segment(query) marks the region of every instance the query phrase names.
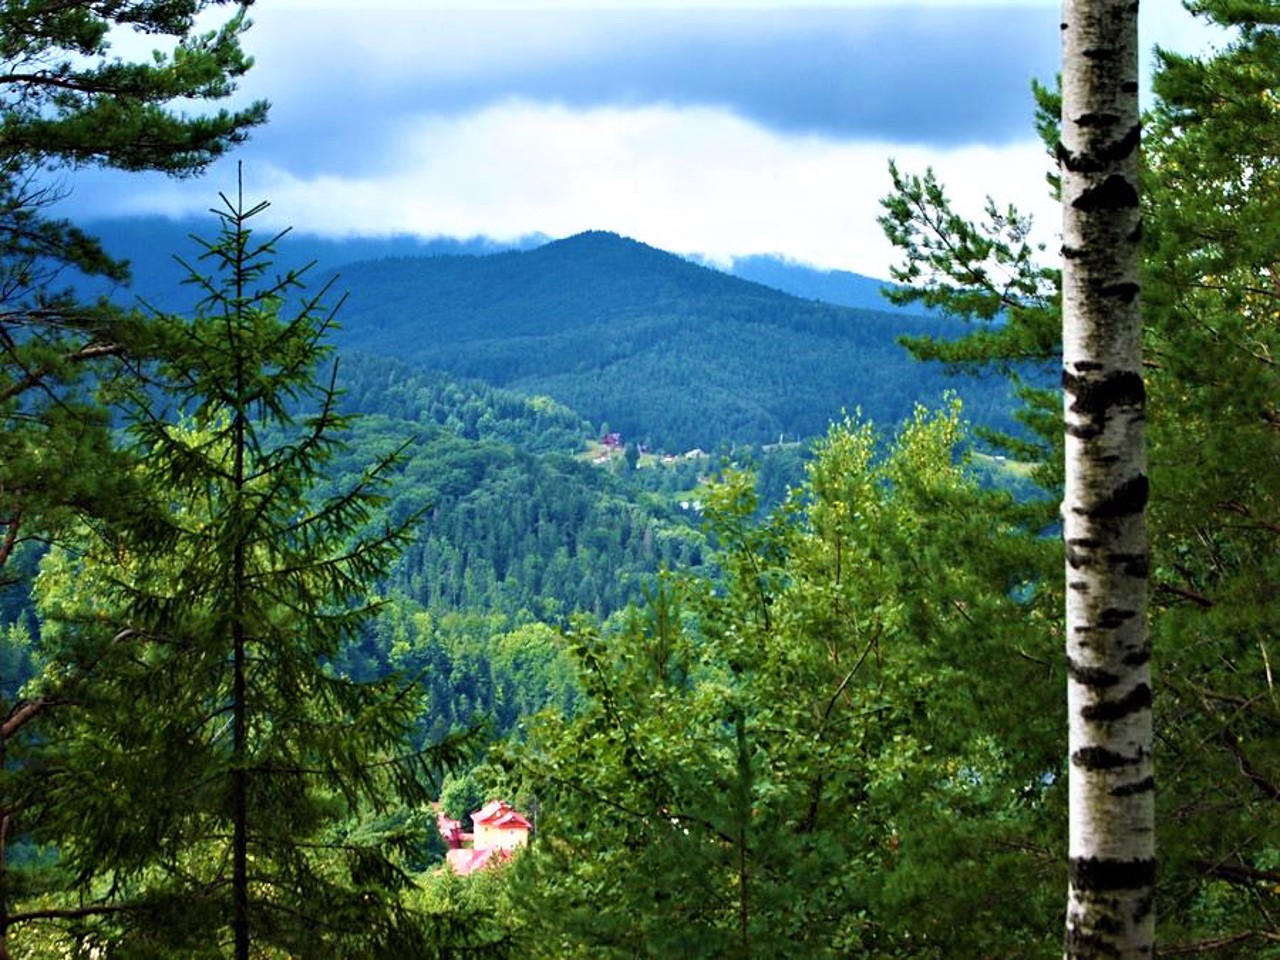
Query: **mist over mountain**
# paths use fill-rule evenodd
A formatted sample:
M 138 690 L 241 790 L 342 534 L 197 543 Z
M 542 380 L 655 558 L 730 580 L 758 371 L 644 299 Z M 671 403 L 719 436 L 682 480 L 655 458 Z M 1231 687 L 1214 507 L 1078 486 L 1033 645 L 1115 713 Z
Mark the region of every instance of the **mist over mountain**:
M 86 225 L 88 232 L 99 238 L 110 255 L 129 261 L 135 280 L 127 291 L 117 291 L 125 303 L 135 295 L 163 309 L 190 310 L 192 292 L 181 285 L 188 272 L 175 258 L 197 265 L 202 249 L 194 238 L 211 239 L 219 227 L 213 215 L 173 219 L 156 216 L 96 220 Z M 299 268 L 314 262 L 315 275 L 328 274 L 351 262 L 392 257 L 418 257 L 452 255 L 483 255 L 507 250 L 528 249 L 545 244 L 550 238 L 538 233 L 512 241 L 500 241 L 485 237 L 458 238 L 444 237 L 426 238 L 412 235 L 331 237 L 289 230 L 278 244 L 279 256 L 276 265 L 279 269 Z M 279 232 L 263 226 L 255 229 L 254 236 L 267 241 Z
M 789 293 L 797 297 L 857 308 L 908 314 L 918 314 L 922 312 L 919 308 L 903 308 L 891 303 L 882 292 L 889 282 L 848 271 L 838 270 L 823 270 L 807 266 L 777 255 L 759 254 L 735 258 L 728 272 L 735 276 Z

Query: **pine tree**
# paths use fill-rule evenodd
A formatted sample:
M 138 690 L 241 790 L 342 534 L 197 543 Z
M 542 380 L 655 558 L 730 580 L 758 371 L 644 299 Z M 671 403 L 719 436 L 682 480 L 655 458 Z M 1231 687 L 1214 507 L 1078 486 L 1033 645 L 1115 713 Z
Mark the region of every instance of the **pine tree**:
M 1280 213 L 1276 160 L 1280 155 L 1280 3 L 1209 0 L 1194 5 L 1200 15 L 1229 30 L 1230 42 L 1200 57 L 1161 53 L 1154 85 L 1157 100 L 1144 136 L 1147 267 L 1143 289 L 1150 402 L 1152 573 L 1153 625 L 1161 677 L 1156 719 L 1161 748 L 1160 890 L 1162 946 L 1261 956 L 1280 952 L 1279 819 L 1275 816 L 1280 780 L 1280 707 L 1273 692 L 1280 504 L 1280 458 L 1275 369 L 1280 238 L 1272 227 Z
M 81 935 L 136 956 L 231 955 L 431 956 L 435 947 L 429 925 L 412 915 L 403 897 L 411 882 L 403 867 L 415 841 L 413 809 L 426 803 L 429 777 L 450 748 L 415 751 L 408 743 L 421 706 L 415 690 L 394 679 L 358 683 L 333 669 L 343 649 L 378 606 L 371 592 L 404 541 L 406 529 L 379 522 L 380 488 L 393 458 L 374 465 L 355 487 L 320 497 L 317 490 L 347 418 L 335 412 L 336 391 L 316 378 L 330 313 L 295 271 L 273 279 L 268 272 L 276 238 L 260 239 L 249 223 L 266 205 L 247 207 L 239 195 L 218 211 L 223 227 L 191 278 L 206 294 L 193 320 L 179 328 L 157 375 L 168 385 L 161 405 L 143 404 L 131 428 L 141 453 L 139 480 L 171 513 L 149 538 L 120 527 L 99 528 L 79 552 L 56 552 L 41 575 L 46 634 L 56 654 L 48 675 L 79 702 L 51 728 L 59 748 L 41 773 L 40 836 L 54 843 L 82 907 L 44 914 L 81 926 Z
M 129 171 L 156 170 L 179 176 L 197 173 L 246 137 L 249 129 L 266 119 L 266 103 L 194 116 L 171 105 L 180 101 L 214 101 L 228 97 L 252 62 L 240 49 L 240 36 L 249 25 L 243 5 L 215 32 L 194 34 L 196 16 L 231 0 L 202 0 L 57 3 L 31 0 L 6 3 L 0 17 L 0 47 L 4 68 L 3 130 L 0 134 L 0 404 L 8 446 L 0 479 L 0 564 L 9 558 L 22 530 L 40 531 L 51 509 L 105 502 L 113 492 L 97 490 L 90 464 L 102 451 L 100 408 L 85 385 L 84 371 L 149 349 L 146 325 L 135 315 L 101 302 L 83 302 L 61 285 L 64 270 L 120 282 L 128 277 L 126 265 L 112 260 L 91 237 L 65 220 L 49 218 L 46 211 L 60 198 L 46 176 L 59 168 L 97 166 Z M 112 29 L 177 37 L 176 50 L 143 62 L 125 62 L 111 55 L 107 36 Z

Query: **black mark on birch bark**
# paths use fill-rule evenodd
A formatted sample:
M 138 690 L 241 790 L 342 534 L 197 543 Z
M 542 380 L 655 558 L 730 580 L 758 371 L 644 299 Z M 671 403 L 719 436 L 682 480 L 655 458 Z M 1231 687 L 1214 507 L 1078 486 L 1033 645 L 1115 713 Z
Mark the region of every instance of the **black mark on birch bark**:
M 1108 126 L 1115 124 L 1121 119 L 1118 114 L 1110 113 L 1087 113 L 1079 115 L 1076 119 L 1076 125 L 1085 128 L 1090 128 Z
M 1068 674 L 1076 681 L 1087 686 L 1097 688 L 1105 688 L 1113 686 L 1120 682 L 1120 677 L 1102 669 L 1081 664 L 1068 657 L 1067 662 Z
M 1154 777 L 1149 776 L 1141 780 L 1133 783 L 1115 787 L 1109 791 L 1111 796 L 1117 798 L 1121 798 L 1154 791 L 1155 787 L 1155 781 Z
M 1108 496 L 1095 505 L 1079 512 L 1093 519 L 1114 519 L 1138 514 L 1145 508 L 1149 495 L 1149 481 L 1145 475 L 1140 474 L 1121 484 Z
M 1100 294 L 1105 297 L 1118 300 L 1127 304 L 1133 303 L 1140 291 L 1140 284 L 1127 282 L 1108 285 L 1101 288 Z
M 1099 618 L 1099 625 L 1104 629 L 1116 629 L 1136 616 L 1136 611 L 1116 608 L 1105 608 Z
M 1093 555 L 1087 552 L 1078 550 L 1067 544 L 1065 552 L 1067 564 L 1074 570 L 1086 569 L 1094 565 Z
M 1145 386 L 1140 374 L 1133 371 L 1121 371 L 1096 379 L 1085 375 L 1094 371 L 1081 364 L 1076 364 L 1077 373 L 1063 369 L 1063 389 L 1072 399 L 1071 412 L 1088 417 L 1096 417 L 1109 413 L 1114 406 L 1135 406 L 1141 408 L 1145 406 Z
M 1072 173 L 1101 173 L 1126 158 L 1141 145 L 1141 127 L 1135 124 L 1123 136 L 1111 144 L 1086 153 L 1072 153 L 1060 140 L 1055 146 L 1056 159 L 1063 168 Z M 1103 118 L 1113 123 L 1120 118 L 1110 114 L 1086 114 L 1077 119 L 1077 125 L 1086 128 L 1102 126 Z
M 1084 191 L 1073 201 L 1072 206 L 1085 213 L 1136 208 L 1138 204 L 1138 192 L 1134 185 L 1126 178 L 1116 173 L 1105 179 L 1102 184 Z
M 1074 765 L 1082 769 L 1096 771 L 1118 769 L 1134 765 L 1138 762 L 1138 758 L 1128 757 L 1122 754 L 1100 747 L 1084 747 L 1072 754 L 1071 760 Z
M 1138 890 L 1150 886 L 1155 882 L 1156 860 L 1146 858 L 1130 860 L 1090 858 L 1072 858 L 1069 865 L 1070 881 L 1072 887 L 1077 890 L 1096 892 L 1131 890 Z
M 1149 572 L 1149 556 L 1145 553 L 1115 553 L 1108 556 L 1108 562 L 1114 566 L 1119 566 L 1124 574 L 1128 576 L 1143 578 L 1147 577 Z
M 1081 715 L 1084 719 L 1094 722 L 1111 722 L 1123 719 L 1134 714 L 1151 708 L 1152 702 L 1151 690 L 1147 684 L 1139 684 L 1123 697 L 1113 701 L 1105 701 L 1082 708 Z

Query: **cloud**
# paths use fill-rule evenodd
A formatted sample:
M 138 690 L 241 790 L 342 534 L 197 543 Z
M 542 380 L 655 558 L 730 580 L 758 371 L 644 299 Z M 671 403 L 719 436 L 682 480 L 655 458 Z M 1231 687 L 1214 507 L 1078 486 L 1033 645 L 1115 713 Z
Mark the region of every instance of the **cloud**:
M 245 180 L 251 197 L 269 197 L 280 223 L 331 236 L 398 233 L 513 238 L 538 231 L 561 237 L 589 229 L 613 230 L 663 248 L 725 261 L 736 255 L 775 251 L 805 262 L 886 277 L 893 254 L 875 224 L 879 198 L 888 191 L 887 159 L 893 155 L 905 171 L 921 172 L 931 164 L 945 182 L 954 184 L 957 205 L 976 214 L 987 192 L 1040 213 L 1047 234 L 1056 223 L 1057 209 L 1045 199 L 1043 150 L 1035 143 L 945 149 L 878 142 L 848 142 L 826 137 L 785 135 L 720 108 L 664 106 L 578 108 L 514 99 L 463 116 L 422 118 L 403 130 L 394 168 L 371 174 L 323 171 L 305 175 L 272 163 L 248 163 Z M 144 195 L 129 200 L 131 211 L 177 215 L 208 207 L 211 196 L 196 197 L 185 184 L 156 179 Z M 229 187 L 226 167 L 218 176 Z
M 875 223 L 891 156 L 910 172 L 933 165 L 966 211 L 977 212 L 987 192 L 1036 212 L 1049 240 L 1059 215 L 1044 193 L 1045 158 L 1031 138 L 1030 77 L 1051 78 L 1058 60 L 1058 0 L 1033 0 L 984 8 L 958 0 L 928 4 L 807 3 L 802 11 L 776 1 L 655 2 L 640 10 L 582 0 L 577 9 L 533 10 L 527 0 L 508 0 L 509 10 L 461 10 L 425 0 L 398 0 L 393 9 L 317 0 L 275 0 L 255 5 L 246 44 L 258 60 L 240 96 L 272 100 L 272 121 L 202 181 L 175 182 L 154 176 L 78 173 L 68 211 L 74 217 L 202 211 L 234 183 L 234 162 L 244 160 L 251 196 L 270 198 L 280 223 L 319 233 L 519 236 L 537 231 L 559 237 L 587 229 L 615 230 L 668 249 L 720 258 L 763 252 L 884 276 L 893 256 Z M 1145 35 L 1184 46 L 1191 20 L 1165 0 L 1142 7 L 1167 28 Z
M 1056 12 L 1047 8 L 980 9 L 632 10 L 519 11 L 321 10 L 302 18 L 263 6 L 246 41 L 258 60 L 245 92 L 273 100 L 273 121 L 256 139 L 296 171 L 376 170 L 384 165 L 403 125 L 430 116 L 458 116 L 518 97 L 584 109 L 660 104 L 720 108 L 782 133 L 949 145 L 1014 142 L 1026 135 L 1031 108 L 1029 79 L 1051 77 L 1057 53 Z

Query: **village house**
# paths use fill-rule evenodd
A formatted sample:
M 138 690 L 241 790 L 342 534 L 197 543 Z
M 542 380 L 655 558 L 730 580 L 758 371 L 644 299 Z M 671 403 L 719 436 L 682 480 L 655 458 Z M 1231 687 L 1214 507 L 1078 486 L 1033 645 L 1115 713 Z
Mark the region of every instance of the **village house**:
M 471 814 L 473 833 L 463 833 L 461 822 L 440 814 L 437 819 L 438 829 L 447 846 L 446 859 L 451 869 L 459 875 L 468 875 L 492 863 L 504 862 L 510 859 L 514 850 L 527 845 L 532 826 L 526 818 L 503 800 L 494 800 Z

